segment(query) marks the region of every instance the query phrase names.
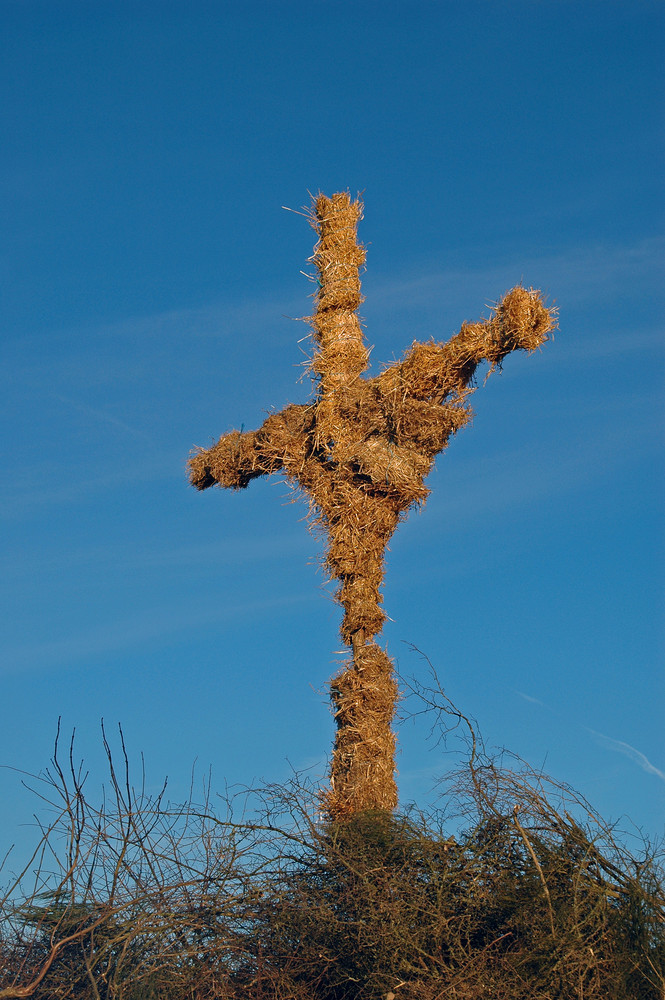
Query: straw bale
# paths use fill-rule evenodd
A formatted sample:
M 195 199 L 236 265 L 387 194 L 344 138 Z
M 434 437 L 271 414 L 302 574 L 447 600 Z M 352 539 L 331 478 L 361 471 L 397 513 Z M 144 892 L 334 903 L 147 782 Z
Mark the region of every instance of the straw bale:
M 256 446 L 257 432 L 243 433 L 234 431 L 221 438 L 219 442 L 207 451 L 199 450 L 189 459 L 190 476 L 192 483 L 197 489 L 202 490 L 214 484 L 233 489 L 244 489 L 254 477 L 277 471 L 282 465 L 278 458 L 263 463 Z
M 350 577 L 359 577 L 366 580 L 376 592 L 381 587 L 383 576 L 383 558 L 386 545 L 386 533 L 374 531 L 370 527 L 358 528 L 336 525 L 330 531 L 330 541 L 326 558 L 326 565 L 332 577 L 344 582 Z
M 362 204 L 358 201 L 352 203 L 349 192 L 340 192 L 329 198 L 321 194 L 316 198 L 310 222 L 319 234 L 319 239 L 311 259 L 319 272 L 319 290 L 317 294 L 317 312 L 322 313 L 328 310 L 350 310 L 353 314 L 361 304 L 359 270 L 365 262 L 365 250 L 356 240 L 357 224 L 362 215 Z
M 388 493 L 389 488 L 408 507 L 411 503 L 423 501 L 429 493 L 423 482 L 424 477 L 429 473 L 432 463 L 431 458 L 412 448 L 402 447 L 378 437 L 372 437 L 356 446 L 348 457 L 348 461 L 360 474 L 369 478 L 373 485 Z
M 459 382 L 460 376 L 451 377 L 446 362 L 450 365 L 450 358 L 444 358 L 445 346 L 431 341 L 424 343 L 413 343 L 401 362 L 388 368 L 378 376 L 378 384 L 384 393 L 395 394 L 417 400 L 430 400 L 440 392 L 441 380 L 447 376 L 452 386 Z M 469 377 L 473 376 L 474 365 Z
M 246 488 L 253 478 L 278 471 L 285 466 L 289 471 L 301 467 L 310 450 L 311 429 L 314 418 L 313 408 L 305 405 L 290 405 L 280 412 L 269 416 L 257 432 L 244 432 L 233 431 L 225 435 L 210 449 L 196 449 L 188 461 L 191 482 L 197 489 L 202 490 L 214 485 L 235 489 Z
M 366 566 L 365 551 L 370 541 L 365 531 L 354 526 L 338 524 L 330 532 L 330 541 L 326 558 L 326 564 L 334 577 L 339 579 L 355 574 L 362 573 Z
M 290 405 L 280 412 L 270 415 L 256 434 L 255 447 L 264 463 L 276 462 L 278 468 L 284 467 L 290 475 L 303 465 L 310 452 L 310 435 L 314 415 L 311 407 Z
M 488 355 L 488 359 L 497 363 L 511 351 L 519 349 L 531 352 L 540 346 L 548 339 L 548 335 L 554 326 L 553 311 L 544 306 L 540 293 L 531 288 L 527 290 L 521 286 L 517 286 L 505 296 L 495 309 L 495 316 L 491 322 L 498 342 L 500 356 L 495 359 Z
M 371 526 L 356 526 L 337 523 L 329 528 L 330 542 L 325 562 L 337 578 L 341 579 L 354 574 L 361 575 L 370 580 L 375 580 L 377 572 L 381 576 L 382 571 L 374 566 L 380 566 L 385 548 L 385 533 L 373 530 Z
M 380 607 L 381 597 L 379 587 L 367 576 L 351 575 L 342 579 L 342 584 L 337 593 L 337 599 L 342 605 L 345 612 L 341 629 L 341 636 L 348 645 L 352 644 L 353 636 L 358 632 L 362 631 L 369 636 L 374 636 L 380 631 L 387 617 L 385 613 Z
M 373 384 L 361 380 L 349 387 L 342 387 L 337 397 L 338 415 L 343 432 L 342 439 L 346 442 L 363 440 L 373 435 L 390 435 L 390 415 L 381 396 L 377 393 Z
M 335 330 L 336 338 L 325 336 L 322 340 L 324 351 L 313 356 L 309 366 L 314 373 L 320 377 L 326 386 L 335 386 L 342 388 L 355 378 L 359 377 L 367 367 L 369 360 L 369 353 L 365 347 L 354 338 L 353 331 L 346 330 L 342 331 Z
M 321 517 L 325 527 L 333 542 L 331 549 L 336 551 L 340 544 L 350 549 L 367 548 L 364 539 L 374 538 L 381 539 L 382 550 L 396 528 L 399 518 L 399 511 L 394 503 L 389 502 L 389 498 L 370 490 L 364 492 L 356 486 L 351 500 L 346 508 L 349 516 L 345 516 L 345 498 L 343 489 L 334 492 L 326 505 L 322 504 Z
M 329 392 L 335 393 L 358 378 L 368 365 L 369 357 L 356 311 L 361 303 L 359 271 L 365 260 L 364 248 L 357 243 L 356 234 L 358 220 L 362 214 L 361 202 L 352 202 L 348 191 L 328 197 L 319 194 L 314 204 L 310 221 L 320 236 L 311 259 L 318 271 L 318 291 L 316 297 L 316 312 L 310 321 L 315 342 L 321 349 L 314 353 L 310 365 L 313 372 L 320 380 L 320 393 L 322 406 L 317 437 L 317 446 L 327 448 L 328 439 L 332 437 L 333 408 L 323 402 Z
M 376 644 L 368 643 L 354 650 L 354 657 L 332 681 L 330 687 L 337 727 L 331 771 L 331 787 L 326 796 L 327 810 L 339 820 L 366 809 L 393 809 L 398 802 L 394 773 L 395 738 L 391 726 L 398 692 L 392 662 L 385 652 Z
M 308 321 L 314 331 L 315 336 L 321 343 L 323 348 L 326 349 L 336 344 L 342 345 L 357 342 L 359 346 L 366 350 L 362 338 L 362 328 L 356 313 L 344 305 L 333 310 L 330 306 L 324 310 L 316 312 Z
M 427 400 L 397 397 L 395 393 L 386 394 L 385 407 L 387 424 L 389 428 L 389 436 L 396 444 L 420 450 L 425 455 L 431 458 L 444 449 L 450 436 L 455 433 L 468 422 L 471 416 L 470 408 L 456 405 L 433 403 Z

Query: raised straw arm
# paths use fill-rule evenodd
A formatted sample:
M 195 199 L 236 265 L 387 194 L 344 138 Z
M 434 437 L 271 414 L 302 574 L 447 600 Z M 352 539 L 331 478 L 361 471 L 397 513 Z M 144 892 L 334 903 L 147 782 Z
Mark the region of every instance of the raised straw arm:
M 384 394 L 392 393 L 437 403 L 461 400 L 467 395 L 478 365 L 487 360 L 493 369 L 500 366 L 504 358 L 515 349 L 531 352 L 547 341 L 548 335 L 555 327 L 555 310 L 546 308 L 540 292 L 518 286 L 509 291 L 498 305 L 489 319 L 474 323 L 464 323 L 459 333 L 446 343 L 414 343 L 401 362 L 393 365 L 377 377 L 376 382 Z

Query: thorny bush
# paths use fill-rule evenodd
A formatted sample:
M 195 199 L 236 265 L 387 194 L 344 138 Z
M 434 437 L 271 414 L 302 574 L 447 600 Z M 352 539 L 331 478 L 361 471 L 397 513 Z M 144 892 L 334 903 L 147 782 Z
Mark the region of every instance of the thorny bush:
M 0 998 L 103 1000 L 397 1000 L 521 1000 L 525 998 L 595 1000 L 662 1000 L 665 995 L 665 896 L 657 853 L 647 846 L 636 860 L 582 797 L 512 758 L 496 761 L 486 753 L 470 721 L 453 708 L 437 685 L 428 689 L 414 683 L 409 687 L 422 712 L 435 712 L 439 732 L 460 726 L 468 751 L 464 767 L 445 781 L 445 809 L 428 813 L 372 811 L 340 823 L 320 818 L 320 790 L 296 775 L 289 784 L 217 799 L 207 790 L 202 800 L 173 808 L 164 797 L 132 786 L 124 744 L 119 772 L 104 734 L 112 795 L 99 806 L 91 804 L 71 744 L 66 767 L 57 741 L 52 766 L 38 778 L 38 794 L 59 807 L 56 819 L 44 829 L 31 861 L 5 890 L 0 927 Z

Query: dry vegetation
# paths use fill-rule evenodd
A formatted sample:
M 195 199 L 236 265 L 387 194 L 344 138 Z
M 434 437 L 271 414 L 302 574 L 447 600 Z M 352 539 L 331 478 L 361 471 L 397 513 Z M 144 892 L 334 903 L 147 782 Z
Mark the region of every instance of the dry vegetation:
M 35 790 L 59 809 L 28 868 L 3 899 L 0 944 L 0 998 L 107 1000 L 387 1000 L 511 1000 L 565 998 L 580 1000 L 661 1000 L 665 994 L 665 902 L 661 867 L 648 846 L 636 860 L 581 797 L 513 760 L 501 764 L 487 756 L 470 723 L 447 703 L 441 691 L 417 690 L 420 707 L 466 728 L 468 753 L 465 765 L 445 783 L 445 813 L 365 811 L 342 823 L 320 818 L 319 792 L 296 776 L 288 786 L 267 788 L 230 799 L 210 796 L 174 809 L 163 797 L 132 788 L 126 757 L 118 774 L 107 745 L 112 795 L 100 807 L 91 804 L 71 751 L 65 768 L 56 756 Z
M 359 272 L 365 260 L 365 250 L 357 241 L 356 232 L 363 206 L 343 192 L 329 198 L 320 194 L 313 202 L 309 219 L 319 238 L 312 259 L 317 275 L 316 312 L 310 319 L 315 344 L 310 367 L 316 382 L 316 396 L 310 404 L 290 405 L 268 417 L 258 432 L 228 432 L 211 449 L 198 451 L 189 462 L 192 483 L 201 490 L 214 485 L 241 490 L 255 477 L 282 471 L 309 501 L 312 524 L 322 530 L 327 540 L 326 569 L 338 585 L 337 598 L 344 611 L 341 633 L 353 656 L 330 685 L 338 731 L 332 758 L 328 812 L 337 819 L 368 809 L 391 808 L 398 802 L 394 773 L 395 741 L 391 726 L 395 708 L 396 690 L 391 659 L 374 640 L 385 620 L 381 593 L 386 545 L 410 507 L 425 501 L 429 492 L 424 482 L 436 457 L 472 415 L 468 400 L 479 363 L 488 362 L 492 372 L 512 350 L 534 351 L 544 343 L 555 326 L 555 310 L 546 308 L 539 292 L 518 286 L 506 294 L 489 319 L 464 325 L 448 343 L 414 343 L 402 359 L 374 378 L 362 378 L 370 360 L 357 312 L 362 301 Z
M 273 414 L 253 433 L 233 432 L 189 460 L 193 485 L 244 488 L 254 477 L 282 470 L 309 498 L 314 521 L 327 535 L 326 563 L 344 610 L 342 635 L 353 657 L 330 686 L 338 727 L 331 768 L 332 788 L 323 794 L 296 775 L 289 784 L 218 798 L 207 785 L 201 800 L 178 806 L 133 785 L 123 741 L 119 770 L 104 734 L 110 793 L 94 804 L 71 746 L 64 762 L 58 739 L 50 769 L 34 779 L 34 789 L 53 815 L 24 871 L 6 886 L 0 912 L 0 1000 L 273 1000 L 665 1000 L 665 898 L 660 860 L 647 844 L 637 859 L 581 797 L 514 759 L 487 755 L 471 722 L 452 706 L 435 682 L 430 690 L 411 682 L 416 715 L 434 714 L 434 729 L 445 742 L 453 730 L 463 735 L 464 763 L 443 785 L 444 810 L 396 812 L 393 721 L 397 692 L 392 663 L 374 639 L 382 626 L 381 592 L 385 545 L 410 506 L 426 499 L 425 477 L 450 438 L 469 418 L 468 398 L 478 363 L 486 360 L 493 370 L 514 349 L 533 351 L 546 340 L 555 320 L 537 292 L 515 287 L 488 320 L 467 324 L 447 343 L 414 344 L 401 361 L 371 380 L 361 378 L 369 360 L 357 315 L 364 250 L 355 239 L 362 206 L 342 194 L 315 199 L 311 219 L 320 237 L 313 258 L 319 281 L 311 366 L 318 383 L 315 401 Z

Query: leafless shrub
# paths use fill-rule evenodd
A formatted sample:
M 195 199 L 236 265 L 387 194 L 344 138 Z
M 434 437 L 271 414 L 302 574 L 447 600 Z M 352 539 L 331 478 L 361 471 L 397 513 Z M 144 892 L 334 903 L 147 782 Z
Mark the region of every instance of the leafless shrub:
M 31 863 L 5 894 L 0 929 L 0 999 L 21 997 L 138 1000 L 238 1000 L 366 1000 L 393 995 L 396 1000 L 566 998 L 585 1000 L 663 1000 L 665 981 L 665 900 L 659 860 L 647 846 L 636 860 L 582 797 L 507 755 L 499 762 L 487 754 L 473 724 L 450 704 L 434 679 L 430 687 L 402 682 L 418 713 L 431 713 L 436 734 L 464 733 L 466 764 L 445 782 L 446 809 L 428 813 L 369 810 L 343 822 L 320 818 L 320 791 L 296 775 L 290 783 L 232 797 L 212 797 L 208 783 L 202 802 L 171 807 L 163 790 L 154 796 L 132 787 L 124 745 L 119 773 L 104 735 L 110 774 L 109 797 L 93 808 L 71 748 L 66 768 L 59 762 L 60 748 L 36 790 L 60 812 L 43 833 Z

